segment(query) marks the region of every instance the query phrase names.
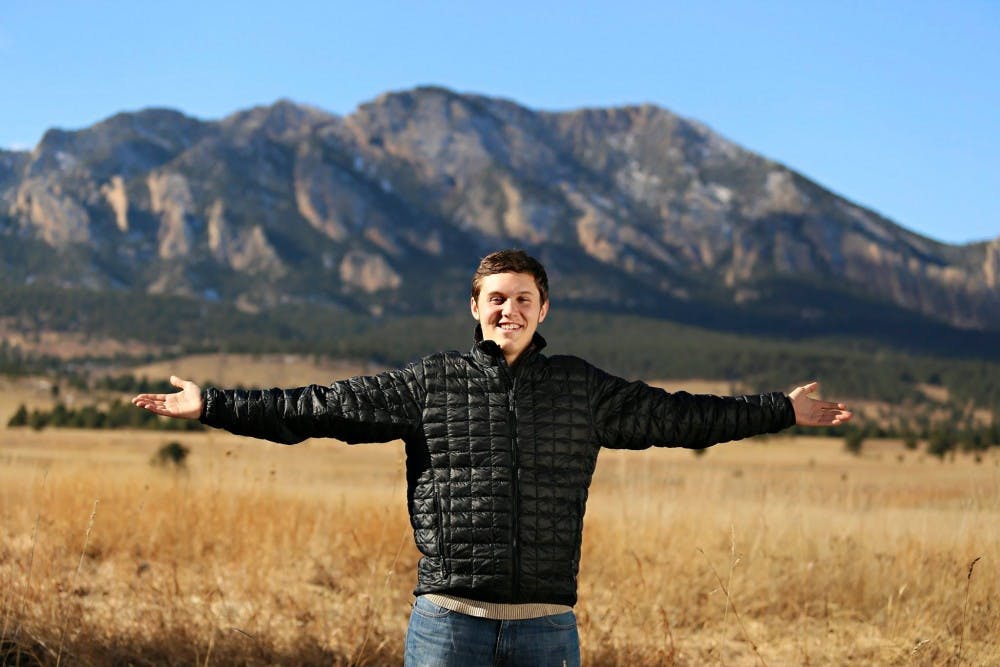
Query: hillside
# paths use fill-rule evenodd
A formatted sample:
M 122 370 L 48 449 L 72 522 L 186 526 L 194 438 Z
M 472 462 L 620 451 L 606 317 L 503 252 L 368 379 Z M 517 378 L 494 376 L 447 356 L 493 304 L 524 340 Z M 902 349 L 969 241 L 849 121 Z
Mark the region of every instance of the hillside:
M 579 311 L 554 312 L 542 329 L 550 344 L 547 353 L 580 355 L 607 370 L 626 377 L 645 379 L 666 388 L 727 394 L 788 389 L 815 378 L 821 381 L 824 395 L 848 402 L 859 414 L 854 427 L 869 435 L 903 436 L 909 432 L 927 440 L 933 432 L 982 440 L 985 445 L 1000 443 L 1000 362 L 904 354 L 883 346 L 814 340 L 784 340 L 720 333 L 643 317 L 598 315 Z M 464 318 L 406 317 L 377 322 L 360 318 L 318 320 L 305 336 L 278 339 L 276 321 L 251 318 L 252 335 L 236 336 L 230 328 L 209 339 L 216 349 L 226 348 L 227 354 L 197 354 L 214 348 L 199 339 L 205 323 L 195 323 L 192 337 L 152 355 L 65 359 L 26 355 L 19 349 L 0 344 L 0 376 L 47 378 L 41 384 L 24 380 L 1 391 L 9 414 L 21 403 L 45 409 L 57 401 L 48 390 L 59 385 L 58 399 L 71 407 L 123 399 L 137 392 L 135 381 L 144 379 L 161 383 L 173 372 L 201 383 L 253 386 L 290 386 L 327 382 L 344 375 L 375 372 L 385 367 L 400 365 L 439 349 L 469 349 L 473 322 Z M 131 378 L 115 393 L 106 390 L 105 378 Z M 295 324 L 291 319 L 280 322 L 281 328 Z M 843 436 L 846 431 L 839 429 L 832 435 Z
M 284 307 L 378 316 L 452 313 L 464 307 L 466 283 L 479 255 L 501 246 L 525 246 L 547 263 L 558 303 L 586 310 L 638 314 L 732 332 L 876 339 L 893 344 L 983 354 L 1000 336 L 1000 240 L 955 247 L 926 239 L 827 190 L 785 166 L 748 151 L 697 122 L 651 105 L 554 113 L 531 110 L 509 101 L 430 88 L 384 94 L 344 118 L 287 101 L 235 113 L 219 121 L 203 121 L 163 108 L 123 113 L 79 131 L 51 130 L 31 152 L 0 152 L 0 316 L 7 331 L 32 334 L 59 316 L 26 314 L 14 302 L 54 299 L 51 290 L 70 290 L 69 304 L 101 300 L 99 295 L 184 297 L 199 308 L 232 308 L 242 313 L 263 313 Z M 59 308 L 67 331 L 94 333 L 110 325 L 64 303 Z

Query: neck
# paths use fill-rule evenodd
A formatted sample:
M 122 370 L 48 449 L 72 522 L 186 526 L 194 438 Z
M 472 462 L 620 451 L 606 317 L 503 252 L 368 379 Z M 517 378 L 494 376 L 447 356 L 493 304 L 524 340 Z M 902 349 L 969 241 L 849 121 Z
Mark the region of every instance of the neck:
M 534 348 L 533 342 L 516 354 L 512 353 L 510 354 L 504 353 L 505 360 L 508 366 L 512 368 Z

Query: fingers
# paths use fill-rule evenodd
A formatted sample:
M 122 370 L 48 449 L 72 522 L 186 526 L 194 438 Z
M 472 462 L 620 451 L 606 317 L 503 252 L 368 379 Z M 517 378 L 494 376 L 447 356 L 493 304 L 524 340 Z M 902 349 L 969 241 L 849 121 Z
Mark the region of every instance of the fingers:
M 159 393 L 159 394 L 144 393 L 136 395 L 132 400 L 132 403 L 140 407 L 139 402 L 144 402 L 153 401 L 163 403 L 167 398 L 168 394 Z M 169 380 L 171 385 L 184 391 L 192 383 L 175 375 L 170 375 Z
M 802 395 L 807 395 L 812 393 L 819 389 L 819 381 L 813 381 L 803 385 L 795 387 L 788 395 L 793 400 Z
M 162 402 L 166 400 L 167 394 L 139 394 L 131 399 L 133 404 L 138 404 L 137 401 L 155 401 Z
M 853 413 L 848 410 L 846 404 L 838 402 L 825 401 L 812 398 L 808 395 L 818 391 L 820 383 L 814 380 L 804 385 L 797 387 L 788 395 L 792 402 L 796 418 L 796 423 L 808 426 L 835 426 L 847 422 L 853 417 Z
M 141 408 L 158 415 L 170 417 L 174 416 L 173 412 L 166 409 L 166 407 L 161 404 L 153 403 L 137 403 L 136 405 Z
M 200 389 L 196 383 L 181 378 L 172 374 L 169 379 L 170 384 L 181 391 L 174 393 L 161 393 L 157 394 L 147 393 L 138 394 L 131 399 L 131 403 L 135 406 L 161 416 L 184 419 L 197 419 L 200 415 L 203 406 L 198 393 Z
M 847 410 L 838 408 L 832 408 L 828 409 L 824 409 L 818 412 L 815 417 L 815 421 L 821 425 L 838 425 L 848 421 L 853 417 L 853 413 Z
M 836 404 L 830 403 L 818 407 L 821 412 L 825 414 L 844 415 L 852 415 L 852 411 L 848 410 L 846 405 L 842 404 Z
M 166 411 L 165 403 L 162 398 L 158 400 L 151 397 L 137 396 L 132 399 L 132 404 L 140 408 L 159 414 L 170 415 Z
M 810 394 L 814 393 L 818 390 L 819 386 L 819 381 L 813 381 L 806 384 L 796 388 L 793 393 L 797 396 L 800 395 L 804 395 L 808 397 Z
M 845 411 L 838 414 L 834 419 L 833 424 L 838 425 L 851 420 L 853 413 L 849 411 Z

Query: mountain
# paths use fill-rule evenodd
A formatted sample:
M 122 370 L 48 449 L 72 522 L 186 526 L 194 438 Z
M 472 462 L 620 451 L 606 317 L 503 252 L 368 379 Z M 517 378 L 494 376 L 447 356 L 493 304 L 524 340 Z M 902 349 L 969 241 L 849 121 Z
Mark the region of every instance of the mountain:
M 465 307 L 469 278 L 480 256 L 498 247 L 521 246 L 539 256 L 550 269 L 554 301 L 577 308 L 635 312 L 723 329 L 787 333 L 867 335 L 903 341 L 934 336 L 945 342 L 967 329 L 980 341 L 1000 333 L 1000 239 L 960 246 L 937 243 L 832 193 L 785 166 L 753 153 L 693 121 L 651 105 L 554 113 L 531 110 L 512 102 L 432 87 L 381 95 L 344 118 L 287 101 L 235 113 L 219 121 L 202 121 L 172 110 L 154 109 L 117 115 L 81 131 L 50 130 L 32 152 L 0 151 L 0 285 L 12 290 L 24 285 L 184 296 L 256 312 L 284 304 L 313 304 L 378 314 L 435 314 Z

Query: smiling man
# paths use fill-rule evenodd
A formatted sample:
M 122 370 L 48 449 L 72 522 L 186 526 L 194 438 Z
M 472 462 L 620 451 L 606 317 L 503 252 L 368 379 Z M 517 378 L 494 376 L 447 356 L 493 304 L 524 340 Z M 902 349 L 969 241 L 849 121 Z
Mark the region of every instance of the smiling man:
M 513 366 L 522 353 L 530 346 L 538 326 L 544 320 L 549 308 L 547 277 L 542 266 L 527 256 L 510 252 L 502 252 L 487 256 L 482 260 L 473 280 L 471 307 L 473 316 L 480 324 L 482 338 L 495 342 L 500 349 L 508 366 Z
M 313 437 L 334 437 L 350 443 L 403 440 L 406 450 L 407 502 L 416 545 L 422 553 L 407 637 L 406 666 L 580 665 L 579 641 L 574 613 L 585 507 L 600 447 L 641 450 L 655 445 L 698 448 L 800 425 L 835 425 L 851 419 L 845 405 L 810 399 L 816 382 L 789 392 L 733 397 L 671 393 L 611 375 L 575 356 L 544 356 L 545 340 L 536 332 L 549 310 L 547 275 L 541 263 L 519 250 L 504 250 L 485 257 L 474 274 L 470 307 L 478 324 L 472 351 L 433 354 L 402 368 L 377 375 L 294 389 L 247 390 L 202 389 L 192 382 L 170 378 L 182 391 L 172 394 L 140 394 L 132 402 L 157 414 L 194 419 L 235 433 L 291 444 Z

